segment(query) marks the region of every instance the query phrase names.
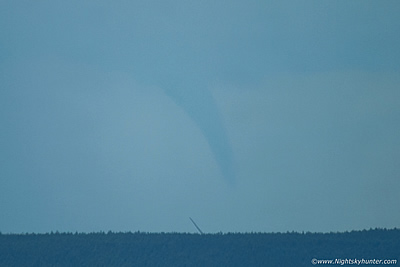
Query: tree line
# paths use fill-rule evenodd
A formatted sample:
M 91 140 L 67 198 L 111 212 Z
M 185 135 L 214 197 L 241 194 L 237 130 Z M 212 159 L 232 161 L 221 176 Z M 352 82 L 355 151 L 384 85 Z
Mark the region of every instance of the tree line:
M 226 233 L 208 234 L 172 233 L 116 232 L 80 233 L 64 233 L 54 232 L 43 234 L 28 233 L 24 234 L 0 234 L 0 266 L 312 266 L 311 259 L 390 259 L 399 261 L 400 251 L 400 229 L 375 229 L 337 233 L 299 233 L 295 232 L 279 233 Z

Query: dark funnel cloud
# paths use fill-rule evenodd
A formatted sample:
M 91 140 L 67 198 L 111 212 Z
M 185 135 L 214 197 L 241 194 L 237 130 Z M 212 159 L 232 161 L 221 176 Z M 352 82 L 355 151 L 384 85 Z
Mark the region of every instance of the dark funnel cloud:
M 166 95 L 170 97 L 179 107 L 183 109 L 188 116 L 193 120 L 206 140 L 212 152 L 222 174 L 222 175 L 227 182 L 232 184 L 235 180 L 234 162 L 234 157 L 219 109 L 211 93 L 206 87 L 198 83 L 189 84 L 185 83 L 177 83 L 168 85 L 165 90 Z

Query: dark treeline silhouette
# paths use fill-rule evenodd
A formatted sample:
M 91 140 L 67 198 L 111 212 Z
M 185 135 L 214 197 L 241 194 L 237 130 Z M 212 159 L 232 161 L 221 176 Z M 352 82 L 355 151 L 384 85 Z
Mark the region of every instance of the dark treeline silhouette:
M 171 233 L 149 233 L 137 232 L 115 233 L 111 232 L 87 233 L 73 233 L 23 234 L 0 234 L 0 266 L 312 266 L 311 259 L 360 259 L 396 260 L 399 265 L 400 247 L 400 229 L 370 229 L 372 230 L 355 231 L 340 233 L 298 233 L 294 232 L 280 233 L 227 233 L 207 234 Z

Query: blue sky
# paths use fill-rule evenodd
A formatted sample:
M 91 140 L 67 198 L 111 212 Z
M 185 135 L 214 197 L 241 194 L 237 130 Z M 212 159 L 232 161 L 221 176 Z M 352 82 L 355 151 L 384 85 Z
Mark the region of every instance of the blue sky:
M 341 231 L 380 227 L 400 227 L 400 178 L 400 34 L 400 4 L 396 1 L 200 1 L 42 1 L 0 1 L 0 213 L 0 232 L 95 231 L 159 231 L 196 232 L 188 217 L 193 218 L 204 232 L 297 231 Z

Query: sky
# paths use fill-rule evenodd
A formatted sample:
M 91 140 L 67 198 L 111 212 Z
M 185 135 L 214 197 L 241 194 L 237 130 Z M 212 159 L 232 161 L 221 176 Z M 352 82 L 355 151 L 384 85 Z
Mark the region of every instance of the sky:
M 400 227 L 400 16 L 400 2 L 396 0 L 280 1 L 155 1 L 62 1 L 58 0 L 20 1 L 2 0 L 0 6 L 0 227 L 1 233 L 128 231 L 159 232 L 197 232 L 189 217 L 206 233 L 225 232 L 277 232 L 296 231 L 329 232 Z

